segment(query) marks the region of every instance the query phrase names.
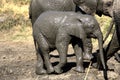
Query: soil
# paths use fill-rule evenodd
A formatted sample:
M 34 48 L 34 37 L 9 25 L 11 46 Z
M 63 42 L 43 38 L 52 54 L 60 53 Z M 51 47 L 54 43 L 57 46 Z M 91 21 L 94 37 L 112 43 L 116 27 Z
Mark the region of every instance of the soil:
M 89 62 L 84 61 L 85 73 L 79 73 L 74 71 L 73 69 L 74 69 L 76 65 L 75 61 L 76 62 L 73 50 L 71 46 L 69 46 L 69 50 L 67 58 L 68 58 L 68 63 L 63 68 L 64 72 L 61 74 L 53 74 L 37 75 L 35 74 L 36 56 L 34 46 L 35 45 L 31 42 L 15 42 L 5 41 L 1 41 L 0 44 L 0 80 L 85 80 L 85 76 L 88 70 L 89 70 L 89 72 L 86 80 L 104 80 L 103 75 L 103 71 L 100 71 L 96 69 L 91 66 L 90 65 L 90 69 L 88 68 L 89 64 Z M 107 65 L 108 63 L 109 70 L 107 71 L 108 73 L 108 80 L 120 80 L 120 63 L 116 61 L 114 57 L 113 57 L 108 61 Z M 50 59 L 53 64 L 54 65 L 58 64 L 59 58 L 57 51 L 53 51 L 55 52 L 50 53 L 51 57 L 51 59 Z

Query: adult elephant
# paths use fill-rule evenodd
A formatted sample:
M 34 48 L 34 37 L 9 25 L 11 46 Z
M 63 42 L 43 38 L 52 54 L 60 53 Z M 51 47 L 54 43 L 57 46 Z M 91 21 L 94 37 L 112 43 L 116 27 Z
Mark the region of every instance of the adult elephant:
M 94 8 L 95 9 L 97 14 L 102 15 L 102 14 L 110 17 L 114 19 L 115 26 L 115 30 L 113 34 L 113 36 L 111 40 L 107 46 L 105 47 L 104 48 L 106 55 L 105 53 L 106 59 L 106 61 L 114 55 L 120 48 L 120 24 L 119 26 L 120 22 L 120 6 L 119 8 L 120 3 L 119 0 L 96 0 L 100 2 L 99 7 L 100 5 L 100 10 L 99 11 L 95 8 L 98 6 L 94 6 L 96 5 L 90 2 L 91 1 L 97 1 L 95 0 L 74 0 L 75 3 L 76 1 L 76 3 L 79 7 L 80 8 L 85 12 L 88 13 L 90 12 L 86 12 L 90 10 L 91 12 Z M 83 1 L 82 3 L 80 2 Z
M 120 6 L 119 8 L 120 3 L 119 0 L 114 0 L 113 5 L 113 11 L 112 9 L 113 13 L 113 16 L 115 24 L 115 30 L 113 34 L 113 36 L 110 42 L 106 48 L 105 46 L 105 50 L 107 55 L 106 55 L 108 60 L 110 58 L 119 50 L 120 50 Z
M 38 18 L 41 13 L 49 10 L 56 11 L 75 11 L 75 3 L 74 5 L 73 0 L 31 0 L 30 6 L 29 9 L 29 16 L 31 20 L 32 24 L 34 24 L 35 20 Z
M 79 11 L 83 13 L 84 14 L 92 14 L 96 12 L 97 12 L 97 13 L 100 17 L 102 14 L 102 12 L 101 12 L 103 8 L 102 9 L 103 2 L 100 0 L 31 0 L 30 6 L 29 9 L 29 16 L 31 20 L 31 21 L 33 25 L 35 21 L 41 13 L 46 11 L 50 10 L 54 11 L 52 10 L 59 11 Z M 83 1 L 87 1 L 87 4 L 82 5 L 82 7 L 83 8 L 79 8 L 78 6 L 75 5 L 81 5 L 82 2 L 83 4 Z M 91 4 L 87 7 L 83 5 L 88 5 L 89 3 Z M 103 13 L 108 15 L 105 11 Z M 106 6 L 105 8 L 107 9 Z

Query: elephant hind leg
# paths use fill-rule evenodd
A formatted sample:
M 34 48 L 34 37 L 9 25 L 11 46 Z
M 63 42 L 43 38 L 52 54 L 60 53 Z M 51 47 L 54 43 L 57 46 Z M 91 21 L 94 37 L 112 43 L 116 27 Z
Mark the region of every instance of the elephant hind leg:
M 44 70 L 43 59 L 41 53 L 35 39 L 34 40 L 34 44 L 35 46 L 37 59 L 36 69 L 35 73 L 36 71 L 36 74 L 41 75 L 42 74 L 46 74 L 47 73 L 45 69 Z
M 36 52 L 37 58 L 36 70 L 36 74 L 41 75 L 42 74 L 46 74 L 47 73 L 45 69 L 44 68 L 43 62 L 43 58 L 42 58 L 40 50 Z
M 92 53 L 92 46 L 93 48 L 91 39 L 87 38 L 86 40 L 86 44 L 84 45 L 85 47 L 84 52 L 84 56 L 83 54 L 84 58 L 83 56 L 84 60 L 91 60 L 93 58 Z
M 54 70 L 49 58 L 49 46 L 46 40 L 42 34 L 40 32 L 39 35 L 38 35 L 36 40 L 39 47 L 39 49 L 41 53 L 39 53 L 43 58 L 44 63 L 46 68 L 47 68 L 47 73 L 51 73 L 55 71 Z

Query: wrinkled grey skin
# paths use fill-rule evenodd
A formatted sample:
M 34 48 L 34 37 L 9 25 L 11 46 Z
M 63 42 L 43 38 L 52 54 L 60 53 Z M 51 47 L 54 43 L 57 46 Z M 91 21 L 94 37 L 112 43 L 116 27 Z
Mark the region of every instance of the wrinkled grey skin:
M 32 24 L 34 23 L 37 18 L 38 18 L 41 13 L 49 10 L 56 11 L 75 11 L 75 3 L 74 5 L 73 0 L 31 0 L 30 6 L 29 9 L 29 14 Z
M 105 50 L 107 54 L 108 58 L 109 59 L 112 55 L 113 57 L 114 53 L 116 53 L 119 49 L 120 51 L 120 6 L 119 8 L 120 4 L 119 0 L 114 0 L 113 7 L 113 16 L 115 24 L 115 33 L 114 31 L 113 36 L 110 42 Z
M 55 71 L 57 73 L 62 73 L 62 69 L 61 68 L 65 65 L 67 61 L 67 56 L 66 58 L 68 47 L 68 46 L 71 42 L 74 49 L 76 56 L 77 65 L 75 70 L 79 72 L 84 72 L 83 61 L 83 56 L 84 54 L 82 53 L 86 47 L 85 45 L 86 43 L 87 38 L 97 38 L 98 40 L 100 52 L 101 61 L 103 65 L 104 69 L 106 69 L 105 60 L 104 62 L 103 47 L 103 39 L 101 31 L 98 23 L 94 17 L 89 15 L 85 15 L 78 13 L 73 12 L 47 11 L 39 16 L 37 20 L 35 22 L 33 26 L 33 36 L 35 40 L 36 44 L 37 57 L 39 57 L 38 60 L 36 68 L 36 73 L 38 74 L 51 73 Z M 57 49 L 58 52 L 60 56 L 60 61 L 58 65 L 53 68 L 52 64 L 50 62 L 49 57 L 49 53 L 55 49 Z M 47 72 L 44 68 L 44 63 L 47 70 Z M 37 50 L 39 49 L 39 51 Z M 39 48 L 38 47 L 39 45 Z
M 33 25 L 36 19 L 37 19 L 40 14 L 46 11 L 50 11 L 48 10 L 53 11 L 75 11 L 76 9 L 76 7 L 73 1 L 74 0 L 31 0 L 30 6 L 29 9 L 29 15 L 32 23 Z M 92 44 L 91 39 L 88 39 L 87 42 L 89 42 L 85 45 L 88 46 L 85 50 L 86 50 L 86 54 L 88 54 L 92 53 Z M 89 60 L 93 57 L 89 55 L 85 57 L 84 58 L 84 59 Z
M 113 8 L 113 0 L 73 0 L 76 5 L 80 8 L 83 10 L 81 11 L 83 11 L 87 14 L 91 14 L 95 13 L 100 16 L 104 15 L 112 17 L 112 13 L 111 9 Z
M 114 55 L 120 48 L 120 36 L 119 38 L 120 34 L 120 25 L 119 27 L 120 23 L 120 20 L 119 22 L 120 18 L 120 6 L 119 8 L 120 4 L 119 0 L 99 0 L 97 1 L 102 1 L 102 5 L 101 3 L 102 9 L 101 7 L 99 12 L 98 8 L 96 9 L 96 13 L 99 15 L 103 15 L 102 14 L 113 18 L 115 23 L 115 33 L 114 31 L 113 36 L 109 44 L 105 47 L 104 46 L 104 50 L 106 54 L 105 53 L 106 58 L 106 61 Z M 74 3 L 76 1 L 77 4 L 80 8 L 81 6 L 81 4 L 85 5 L 86 7 L 88 3 L 89 4 L 88 2 L 87 4 L 81 3 L 79 1 L 85 2 L 83 1 L 88 1 L 90 0 L 74 0 Z M 91 9 L 91 7 L 94 8 L 94 7 L 95 3 L 93 6 L 89 6 Z M 87 12 L 85 11 L 87 10 L 83 9 L 84 12 Z M 86 13 L 89 14 L 89 13 L 90 12 Z M 98 6 L 95 6 L 96 7 Z
M 75 13 L 76 7 L 73 1 L 74 0 L 31 0 L 30 6 L 29 9 L 29 14 L 32 24 L 32 26 L 40 14 L 46 11 L 50 11 L 48 10 L 53 11 L 74 11 Z M 89 60 L 94 56 L 90 55 L 92 52 L 92 44 L 91 39 L 87 39 L 87 42 L 85 46 L 86 46 L 86 48 L 84 52 L 87 52 L 83 54 L 87 54 L 82 57 L 87 60 Z M 37 57 L 39 58 L 38 54 Z M 36 44 L 36 42 L 33 43 Z

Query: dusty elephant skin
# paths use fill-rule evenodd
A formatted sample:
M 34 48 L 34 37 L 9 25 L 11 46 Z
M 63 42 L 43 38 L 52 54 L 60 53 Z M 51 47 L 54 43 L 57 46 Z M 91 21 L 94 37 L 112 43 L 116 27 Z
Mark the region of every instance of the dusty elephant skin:
M 112 56 L 119 50 L 120 50 L 120 7 L 119 9 L 120 2 L 118 0 L 114 0 L 113 7 L 113 16 L 115 24 L 115 32 L 114 30 L 113 36 L 110 42 L 106 48 L 105 49 L 107 54 L 106 54 L 108 57 L 108 59 Z
M 29 13 L 29 15 L 32 23 L 33 25 L 35 21 L 42 12 L 43 14 L 43 12 L 51 10 L 52 11 L 74 11 L 74 13 L 76 9 L 77 11 L 76 6 L 73 1 L 74 0 L 32 0 L 30 4 Z M 86 49 L 86 53 L 92 53 L 92 44 L 91 39 L 89 39 L 87 40 L 88 44 L 86 44 L 87 48 Z M 89 58 L 89 60 L 92 58 L 85 57 L 83 58 L 88 60 Z
M 106 69 L 106 66 L 104 61 L 103 48 L 103 39 L 101 31 L 98 23 L 94 17 L 89 15 L 84 15 L 79 13 L 71 12 L 50 11 L 49 11 L 40 15 L 34 24 L 33 29 L 33 36 L 37 44 L 35 44 L 38 57 L 37 55 L 37 57 L 38 63 L 37 61 L 36 72 L 38 74 L 51 73 L 55 71 L 57 73 L 62 73 L 62 69 L 61 68 L 65 65 L 67 61 L 67 57 L 66 56 L 69 43 L 72 43 L 74 50 L 76 55 L 77 63 L 76 71 L 80 72 L 84 72 L 83 63 L 83 56 L 82 51 L 85 51 L 86 46 L 85 46 L 87 38 L 97 38 L 99 43 L 100 53 L 100 58 L 102 62 L 104 69 Z M 60 56 L 60 61 L 58 65 L 53 68 L 52 64 L 50 63 L 49 56 L 49 52 L 50 52 L 56 48 Z M 43 68 L 44 64 L 46 65 L 47 71 Z M 83 46 L 83 50 L 82 48 Z
M 74 0 L 31 0 L 30 6 L 29 9 L 29 15 L 32 23 L 33 25 L 35 21 L 42 12 L 43 14 L 43 12 L 51 10 L 52 11 L 74 11 L 74 13 L 76 9 L 77 11 L 76 6 L 73 1 Z M 92 53 L 92 44 L 91 39 L 87 39 L 87 42 L 86 46 L 87 46 L 85 50 L 86 54 Z M 89 58 L 90 55 L 87 56 L 89 57 L 85 56 L 84 55 L 84 59 L 89 60 L 93 57 L 92 56 L 90 57 Z M 35 41 L 34 43 L 36 44 Z
M 35 20 L 38 18 L 41 13 L 49 10 L 56 11 L 75 11 L 75 3 L 74 5 L 73 0 L 31 0 L 29 11 L 29 14 L 32 24 L 34 24 Z

